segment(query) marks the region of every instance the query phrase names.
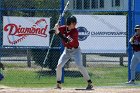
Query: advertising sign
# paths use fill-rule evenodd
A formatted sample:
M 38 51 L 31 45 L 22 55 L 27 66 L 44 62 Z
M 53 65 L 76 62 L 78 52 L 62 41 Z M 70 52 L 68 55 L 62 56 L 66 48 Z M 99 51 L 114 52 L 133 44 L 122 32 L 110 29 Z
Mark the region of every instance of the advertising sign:
M 83 53 L 126 53 L 126 26 L 126 16 L 120 15 L 74 15 L 77 19 L 77 26 L 79 33 L 79 40 L 81 48 Z
M 4 16 L 3 19 L 3 46 L 49 46 L 49 33 L 48 33 L 50 29 L 50 18 L 34 17 L 16 17 L 8 16 Z

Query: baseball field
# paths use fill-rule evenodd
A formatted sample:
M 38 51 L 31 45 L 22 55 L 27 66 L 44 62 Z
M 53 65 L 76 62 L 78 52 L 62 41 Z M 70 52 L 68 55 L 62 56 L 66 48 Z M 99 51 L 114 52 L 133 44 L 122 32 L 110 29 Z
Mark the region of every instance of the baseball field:
M 77 69 L 73 66 L 65 69 L 65 77 L 64 81 L 66 81 L 62 84 L 63 88 L 61 90 L 57 89 L 54 89 L 56 81 L 56 77 L 55 73 L 51 74 L 49 70 L 45 68 L 43 72 L 40 72 L 40 68 L 36 67 L 33 64 L 32 68 L 25 68 L 25 64 L 9 64 L 10 63 L 6 64 L 6 68 L 7 67 L 4 72 L 5 78 L 4 80 L 0 81 L 0 93 L 140 93 L 140 83 L 138 80 L 135 85 L 128 85 L 124 83 L 127 81 L 127 67 L 113 64 L 97 64 L 93 66 L 92 67 L 91 63 L 89 67 L 87 64 L 87 68 L 92 80 L 93 80 L 94 90 L 85 90 L 86 84 L 82 76 Z M 38 77 L 40 73 L 41 74 L 42 74 L 40 78 Z
M 0 86 L 0 93 L 140 93 L 140 89 L 138 88 L 130 87 L 132 88 L 128 87 L 121 86 L 115 87 L 110 87 L 112 86 L 104 87 L 94 87 L 94 90 L 85 90 L 81 89 L 77 90 L 74 88 L 64 88 L 60 90 L 55 89 L 51 88 L 13 88 L 4 86 Z

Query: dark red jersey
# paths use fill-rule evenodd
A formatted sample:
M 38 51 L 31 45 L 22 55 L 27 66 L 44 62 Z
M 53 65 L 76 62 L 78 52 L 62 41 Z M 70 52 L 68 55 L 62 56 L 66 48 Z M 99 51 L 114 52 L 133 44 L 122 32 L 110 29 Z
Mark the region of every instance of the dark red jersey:
M 133 43 L 135 44 L 132 44 L 133 50 L 137 52 L 140 51 L 140 35 L 134 35 L 133 38 Z
M 67 26 L 64 25 L 64 26 L 59 27 L 59 30 L 62 35 L 71 40 L 69 41 L 71 42 L 65 42 L 62 38 L 62 40 L 64 47 L 71 48 L 75 48 L 79 46 L 78 37 L 78 30 L 76 28 L 69 31 L 68 30 Z

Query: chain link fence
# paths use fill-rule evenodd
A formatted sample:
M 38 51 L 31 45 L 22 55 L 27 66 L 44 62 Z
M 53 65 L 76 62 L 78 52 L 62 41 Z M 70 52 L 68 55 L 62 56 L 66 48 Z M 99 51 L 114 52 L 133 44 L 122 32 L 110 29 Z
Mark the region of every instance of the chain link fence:
M 59 37 L 55 36 L 52 46 L 53 47 L 50 51 L 49 55 L 48 56 L 48 61 L 47 59 L 44 66 L 43 62 L 47 53 L 48 48 L 44 47 L 30 47 L 10 46 L 3 47 L 2 45 L 2 41 L 3 29 L 1 29 L 1 41 L 0 56 L 1 56 L 0 60 L 5 66 L 5 70 L 3 71 L 5 78 L 2 82 L 1 80 L 0 83 L 5 85 L 24 86 L 34 85 L 42 87 L 56 83 L 56 71 L 55 71 L 57 64 L 57 62 L 60 56 L 62 51 L 61 48 L 61 41 Z M 127 66 L 128 59 L 127 57 L 127 53 L 114 53 L 116 52 L 110 53 L 106 52 L 102 53 L 94 53 L 94 51 L 91 53 L 84 53 L 82 54 L 84 67 L 86 67 L 89 73 L 91 78 L 96 86 L 118 85 L 123 83 L 127 81 L 127 73 L 128 75 Z M 3 19 L 3 16 L 29 17 L 50 17 L 50 29 L 52 29 L 57 21 L 58 18 L 61 11 L 62 5 L 63 0 L 1 0 L 1 9 L 0 7 L 1 20 Z M 128 15 L 127 10 L 127 5 L 128 1 L 126 0 L 70 0 L 70 3 L 69 10 L 64 17 L 65 20 L 69 15 L 122 15 L 126 16 Z M 65 85 L 69 84 L 73 85 L 74 84 L 84 85 L 84 83 L 83 78 L 79 71 L 76 67 L 72 58 L 67 63 L 64 68 L 65 69 L 64 74 Z M 52 33 L 50 33 L 50 41 L 52 37 Z M 1 21 L 1 27 L 3 26 L 3 22 Z M 126 32 L 126 40 L 127 40 L 127 30 Z M 64 0 L 65 4 L 68 0 Z M 127 41 L 126 42 L 125 40 L 126 46 L 127 49 Z M 42 66 L 43 67 L 43 71 L 41 71 Z M 118 46 L 114 46 L 116 47 L 120 47 L 119 44 Z M 115 23 L 117 24 L 115 25 L 119 24 L 121 23 Z M 115 41 L 113 42 L 119 42 L 117 41 L 113 40 Z M 64 23 L 66 22 L 63 19 Z

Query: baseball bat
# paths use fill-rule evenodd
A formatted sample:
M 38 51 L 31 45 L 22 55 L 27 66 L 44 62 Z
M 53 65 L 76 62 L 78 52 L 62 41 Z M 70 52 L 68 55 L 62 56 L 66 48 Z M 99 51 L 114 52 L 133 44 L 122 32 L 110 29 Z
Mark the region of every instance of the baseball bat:
M 49 54 L 52 44 L 52 43 L 54 39 L 55 33 L 54 33 L 50 42 L 50 43 L 47 53 L 43 62 L 43 65 L 41 71 L 42 73 L 43 67 L 44 66 Z M 64 16 L 66 11 L 67 11 L 69 5 L 69 1 L 68 1 L 65 6 L 63 11 L 59 16 L 58 20 L 56 24 L 60 24 L 58 23 L 60 22 L 62 17 Z M 39 77 L 40 79 L 40 76 Z

